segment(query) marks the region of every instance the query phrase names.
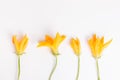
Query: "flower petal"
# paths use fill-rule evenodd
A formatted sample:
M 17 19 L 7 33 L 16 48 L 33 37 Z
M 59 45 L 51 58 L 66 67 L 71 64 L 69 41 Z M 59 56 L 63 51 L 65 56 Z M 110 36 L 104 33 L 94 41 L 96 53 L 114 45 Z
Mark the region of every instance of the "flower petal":
M 15 46 L 17 53 L 19 52 L 19 43 L 16 38 L 16 36 L 15 34 L 12 38 L 12 41 Z
M 46 35 L 46 41 L 51 44 L 53 44 L 53 40 L 54 41 L 49 35 Z
M 112 39 L 110 40 L 109 41 L 105 43 L 103 47 L 106 48 L 112 41 Z
M 23 45 L 22 50 L 23 52 L 25 50 L 28 44 L 28 38 L 26 36 L 26 38 Z
M 43 41 L 39 42 L 39 43 L 37 47 L 46 46 L 51 48 L 51 44 L 47 42 Z
M 63 34 L 61 37 L 59 33 L 57 33 L 55 38 L 54 41 L 53 47 L 54 45 L 55 49 L 56 47 L 57 49 L 60 44 L 65 38 L 65 36 Z
M 27 38 L 27 35 L 26 35 L 21 39 L 20 46 L 20 50 L 23 50 L 23 48 Z

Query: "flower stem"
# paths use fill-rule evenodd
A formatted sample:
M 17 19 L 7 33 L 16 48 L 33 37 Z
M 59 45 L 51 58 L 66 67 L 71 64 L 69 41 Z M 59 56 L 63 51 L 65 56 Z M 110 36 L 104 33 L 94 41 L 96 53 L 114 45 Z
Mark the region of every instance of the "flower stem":
M 50 80 L 51 80 L 53 74 L 57 66 L 57 56 L 55 56 L 56 60 L 55 64 L 50 74 L 49 79 Z
M 98 80 L 100 80 L 100 76 L 99 67 L 98 59 L 96 59 L 96 61 L 97 73 Z
M 78 67 L 77 71 L 76 80 L 80 79 L 79 78 L 80 66 L 80 56 L 78 56 Z
M 18 80 L 20 80 L 20 56 L 18 54 Z

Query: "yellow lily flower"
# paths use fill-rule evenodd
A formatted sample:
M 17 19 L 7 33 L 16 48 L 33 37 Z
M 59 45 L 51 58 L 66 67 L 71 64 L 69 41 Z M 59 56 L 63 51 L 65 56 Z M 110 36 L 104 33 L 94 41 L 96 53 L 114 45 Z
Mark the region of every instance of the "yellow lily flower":
M 76 39 L 72 38 L 70 41 L 71 48 L 72 48 L 75 54 L 78 58 L 78 67 L 77 71 L 76 80 L 79 80 L 79 76 L 80 68 L 80 53 L 81 51 L 80 50 L 81 48 L 79 39 L 77 37 Z
M 71 47 L 74 51 L 77 56 L 81 55 L 80 54 L 80 48 L 81 48 L 79 39 L 77 37 L 76 39 L 72 38 L 70 42 Z
M 43 41 L 39 42 L 38 46 L 36 47 L 46 46 L 50 48 L 51 48 L 52 51 L 54 55 L 58 55 L 58 48 L 60 44 L 65 38 L 65 36 L 63 34 L 61 37 L 59 33 L 57 33 L 55 39 L 54 39 L 48 35 L 46 35 L 45 40 L 46 41 Z
M 57 33 L 55 38 L 54 39 L 48 35 L 46 35 L 45 40 L 46 41 L 43 41 L 39 42 L 38 46 L 36 47 L 46 46 L 50 48 L 51 48 L 52 52 L 56 59 L 55 65 L 54 66 L 50 74 L 49 79 L 50 80 L 51 80 L 53 74 L 57 66 L 57 60 L 58 62 L 57 58 L 58 52 L 58 48 L 60 44 L 65 38 L 65 36 L 63 34 L 61 37 L 59 33 Z
M 98 58 L 100 57 L 103 50 L 105 48 L 112 42 L 112 39 L 105 43 L 104 42 L 104 37 L 100 38 L 95 36 L 97 35 L 95 33 L 92 38 L 88 40 L 88 43 L 91 49 L 91 50 L 93 57 Z
M 21 67 L 20 69 L 21 66 L 20 65 L 20 54 L 21 56 L 24 52 L 27 46 L 28 42 L 28 39 L 26 34 L 21 40 L 17 40 L 16 36 L 15 34 L 12 38 L 12 41 L 16 49 L 16 53 L 18 57 L 18 80 L 20 80 Z
M 99 69 L 98 58 L 102 57 L 101 56 L 101 54 L 104 48 L 106 48 L 112 41 L 112 39 L 105 43 L 104 42 L 104 37 L 100 38 L 95 36 L 97 35 L 95 33 L 92 38 L 88 40 L 88 43 L 91 49 L 92 54 L 96 61 L 96 65 L 97 71 L 98 80 L 100 80 L 100 74 Z
M 16 50 L 16 54 L 18 55 L 22 55 L 23 54 L 25 49 L 26 49 L 28 43 L 28 39 L 26 34 L 21 40 L 17 40 L 16 36 L 15 34 L 12 38 L 12 41 L 15 46 Z

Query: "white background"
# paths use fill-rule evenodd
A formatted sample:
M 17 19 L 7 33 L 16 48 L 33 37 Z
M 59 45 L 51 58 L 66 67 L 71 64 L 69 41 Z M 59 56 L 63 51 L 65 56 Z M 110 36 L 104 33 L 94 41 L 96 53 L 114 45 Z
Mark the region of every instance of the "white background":
M 105 36 L 105 41 L 108 41 L 109 39 L 113 39 L 112 43 L 103 51 L 103 55 L 102 56 L 99 60 L 100 72 L 101 76 L 101 80 L 120 80 L 120 75 L 119 77 L 120 71 L 120 28 L 119 30 L 120 24 L 120 1 L 118 0 L 1 0 L 0 3 L 0 80 L 17 80 L 17 56 L 16 56 L 14 47 L 11 40 L 13 34 L 17 34 L 19 36 L 26 34 L 28 35 L 29 39 L 29 44 L 26 50 L 26 54 L 22 55 L 21 58 L 21 80 L 48 80 L 48 77 L 52 68 L 53 68 L 55 59 L 53 55 L 51 53 L 50 49 L 46 47 L 38 48 L 36 46 L 39 40 L 44 40 L 45 33 L 46 34 L 48 34 L 53 37 L 55 36 L 56 32 L 58 32 L 67 36 L 67 37 L 61 45 L 60 44 L 59 51 L 61 55 L 58 58 L 58 65 L 56 70 L 52 78 L 52 80 L 75 80 L 77 65 L 77 59 L 69 45 L 69 41 L 71 37 L 77 37 L 80 39 L 81 43 L 81 52 L 82 50 L 81 57 L 80 76 L 79 80 L 97 80 L 95 61 L 91 54 L 89 47 L 87 43 L 88 38 L 92 36 L 93 33 L 95 33 L 99 36 Z

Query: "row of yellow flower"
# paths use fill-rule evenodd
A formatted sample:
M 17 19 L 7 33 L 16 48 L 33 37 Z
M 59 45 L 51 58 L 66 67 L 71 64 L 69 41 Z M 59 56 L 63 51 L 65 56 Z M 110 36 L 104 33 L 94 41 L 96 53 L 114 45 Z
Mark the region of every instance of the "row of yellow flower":
M 88 40 L 88 43 L 90 47 L 92 54 L 96 61 L 97 70 L 98 80 L 100 80 L 100 77 L 98 63 L 98 58 L 100 57 L 103 50 L 105 48 L 112 42 L 112 39 L 105 43 L 104 42 L 104 37 L 100 38 L 95 36 L 97 35 L 95 34 L 94 33 L 93 37 Z M 57 56 L 59 55 L 58 48 L 61 43 L 66 37 L 65 35 L 61 35 L 58 33 L 57 33 L 55 38 L 53 38 L 48 35 L 45 36 L 45 40 L 44 41 L 40 41 L 37 46 L 38 47 L 45 46 L 49 47 L 52 51 L 52 52 L 56 59 L 56 63 L 51 72 L 49 78 L 49 80 L 51 80 L 51 78 L 56 68 L 57 64 Z M 15 34 L 12 38 L 13 44 L 14 44 L 16 49 L 16 53 L 18 57 L 18 80 L 20 80 L 20 54 L 21 56 L 24 52 L 26 48 L 28 43 L 28 38 L 26 34 L 21 40 L 17 40 L 16 35 Z M 79 72 L 80 68 L 79 70 L 80 64 L 80 57 L 79 57 L 81 52 L 81 48 L 80 41 L 78 38 L 71 38 L 70 43 L 71 47 L 78 58 L 78 68 L 76 78 L 76 80 L 80 79 L 79 78 Z

